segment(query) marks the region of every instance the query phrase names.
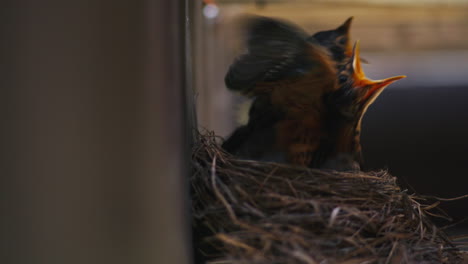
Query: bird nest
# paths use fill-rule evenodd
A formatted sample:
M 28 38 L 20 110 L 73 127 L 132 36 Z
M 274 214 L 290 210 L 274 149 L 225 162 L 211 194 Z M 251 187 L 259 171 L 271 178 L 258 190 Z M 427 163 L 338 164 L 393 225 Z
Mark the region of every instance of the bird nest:
M 370 172 L 343 172 L 295 167 L 289 165 L 236 159 L 222 150 L 215 134 L 200 135 L 193 152 L 192 201 L 195 235 L 198 241 L 196 249 L 208 263 L 308 263 L 457 263 L 461 261 L 461 254 L 444 233 L 431 222 L 428 215 L 434 215 L 438 203 L 433 203 L 427 198 L 409 194 L 398 186 L 395 178 L 386 171 Z

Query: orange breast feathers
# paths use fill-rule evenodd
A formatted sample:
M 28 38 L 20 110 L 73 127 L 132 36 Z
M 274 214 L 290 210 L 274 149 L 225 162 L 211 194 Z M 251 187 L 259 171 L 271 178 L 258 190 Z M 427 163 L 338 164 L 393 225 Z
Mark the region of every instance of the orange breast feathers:
M 321 126 L 321 120 L 312 115 L 310 116 L 306 116 L 301 119 L 288 119 L 280 121 L 276 126 L 276 140 L 278 149 L 286 153 L 286 157 L 289 163 L 301 166 L 309 166 L 315 158 L 316 152 L 320 145 L 321 140 L 323 137 L 323 130 Z
M 336 67 L 328 55 L 320 49 L 312 45 L 308 52 L 309 60 L 314 63 L 307 72 L 300 76 L 280 81 L 260 84 L 258 88 L 263 89 L 270 94 L 272 104 L 284 111 L 286 117 L 275 125 L 277 148 L 287 154 L 287 158 L 290 163 L 301 166 L 309 166 L 317 154 L 316 151 L 319 147 L 321 141 L 325 135 L 323 134 L 322 119 L 326 110 L 323 101 L 323 95 L 328 92 L 334 91 L 339 88 L 336 79 Z

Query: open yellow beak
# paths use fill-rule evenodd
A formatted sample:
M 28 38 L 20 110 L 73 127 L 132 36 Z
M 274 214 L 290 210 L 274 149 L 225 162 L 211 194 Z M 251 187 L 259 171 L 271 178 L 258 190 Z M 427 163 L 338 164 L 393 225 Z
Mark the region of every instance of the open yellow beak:
M 353 49 L 352 59 L 352 63 L 354 86 L 357 89 L 365 89 L 367 90 L 364 94 L 361 100 L 367 104 L 372 103 L 384 89 L 386 87 L 392 83 L 396 81 L 407 77 L 403 75 L 392 77 L 381 80 L 371 80 L 366 77 L 361 65 L 360 52 L 359 46 L 359 41 L 357 41 Z

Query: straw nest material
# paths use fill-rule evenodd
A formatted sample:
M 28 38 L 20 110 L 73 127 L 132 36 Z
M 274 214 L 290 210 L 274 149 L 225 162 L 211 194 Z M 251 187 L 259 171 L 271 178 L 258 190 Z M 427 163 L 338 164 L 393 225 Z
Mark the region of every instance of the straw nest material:
M 293 167 L 288 165 L 235 159 L 220 148 L 214 133 L 200 136 L 193 153 L 192 200 L 195 232 L 200 241 L 196 246 L 199 253 L 204 254 L 208 263 L 308 263 L 457 263 L 461 262 L 461 253 L 439 229 L 428 218 L 437 208 L 437 203 L 433 204 L 424 198 L 408 194 L 396 185 L 396 179 L 385 171 L 349 173 Z

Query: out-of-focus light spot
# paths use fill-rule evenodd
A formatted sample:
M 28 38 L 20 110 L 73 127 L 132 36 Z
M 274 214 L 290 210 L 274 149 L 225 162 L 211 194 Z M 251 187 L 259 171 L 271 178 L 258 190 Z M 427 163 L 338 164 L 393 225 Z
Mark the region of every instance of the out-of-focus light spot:
M 207 4 L 203 9 L 203 13 L 205 17 L 209 19 L 213 19 L 217 17 L 219 13 L 219 7 L 214 4 Z

